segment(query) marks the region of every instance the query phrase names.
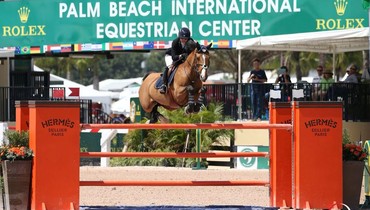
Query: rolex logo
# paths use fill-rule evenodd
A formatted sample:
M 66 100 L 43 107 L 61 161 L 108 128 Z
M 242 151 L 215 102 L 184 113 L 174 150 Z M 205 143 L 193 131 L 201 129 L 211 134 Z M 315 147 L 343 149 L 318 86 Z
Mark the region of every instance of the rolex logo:
M 29 15 L 30 11 L 27 7 L 22 7 L 18 10 L 19 18 L 20 16 L 20 20 L 22 23 L 26 23 L 28 20 Z
M 340 16 L 344 15 L 348 2 L 347 1 L 349 0 L 335 0 L 334 3 L 334 5 L 336 9 L 337 14 Z

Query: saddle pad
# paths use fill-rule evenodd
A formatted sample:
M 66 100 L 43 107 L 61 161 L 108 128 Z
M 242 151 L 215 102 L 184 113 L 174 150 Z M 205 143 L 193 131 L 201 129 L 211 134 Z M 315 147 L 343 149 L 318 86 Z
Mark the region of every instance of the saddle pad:
M 173 81 L 174 77 L 176 70 L 177 72 L 177 66 L 175 69 L 171 71 L 170 75 L 168 77 L 168 87 Z M 158 89 L 160 88 L 163 83 L 163 79 L 162 76 L 158 78 L 155 84 L 155 88 Z

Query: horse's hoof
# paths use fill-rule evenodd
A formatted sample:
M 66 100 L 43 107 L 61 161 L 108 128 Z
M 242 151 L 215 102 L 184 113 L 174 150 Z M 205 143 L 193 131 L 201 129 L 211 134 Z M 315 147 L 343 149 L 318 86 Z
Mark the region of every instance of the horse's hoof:
M 150 124 L 150 120 L 148 120 L 144 123 L 146 124 Z
M 197 104 L 194 106 L 194 113 L 198 113 L 200 110 L 201 106 Z
M 184 110 L 186 114 L 190 114 L 194 112 L 194 105 L 188 105 L 184 108 L 186 109 Z

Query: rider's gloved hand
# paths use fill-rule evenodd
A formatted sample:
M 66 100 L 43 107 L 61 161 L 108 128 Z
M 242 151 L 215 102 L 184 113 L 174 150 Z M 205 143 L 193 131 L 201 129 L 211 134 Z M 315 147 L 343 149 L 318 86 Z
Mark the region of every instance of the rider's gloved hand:
M 187 55 L 188 54 L 184 53 L 180 55 L 179 58 L 183 60 L 185 60 Z

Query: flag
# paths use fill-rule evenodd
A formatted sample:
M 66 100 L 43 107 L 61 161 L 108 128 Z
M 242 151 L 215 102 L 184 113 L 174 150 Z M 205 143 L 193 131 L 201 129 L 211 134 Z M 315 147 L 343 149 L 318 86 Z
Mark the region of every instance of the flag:
M 68 95 L 69 96 L 79 97 L 80 95 L 80 88 L 74 88 L 70 87 L 68 88 L 70 92 Z
M 74 44 L 73 47 L 73 51 L 77 52 L 80 51 L 81 51 L 81 44 Z
M 122 50 L 123 48 L 122 42 L 113 42 L 112 44 L 111 42 L 110 49 L 111 50 Z
M 64 98 L 64 89 L 53 89 L 52 92 L 52 98 Z
M 363 0 L 362 4 L 364 9 L 369 9 L 370 7 L 370 0 Z
M 15 54 L 18 54 L 16 55 L 21 54 L 21 47 L 15 47 Z
M 91 47 L 91 51 L 102 51 L 103 49 L 103 45 L 101 44 L 92 44 Z
M 69 44 L 62 44 L 60 45 L 61 49 L 61 52 L 71 52 L 72 50 L 72 46 Z
M 41 53 L 41 51 L 40 46 L 31 46 L 30 49 L 31 54 L 34 54 Z
M 136 42 L 135 40 L 133 43 L 133 48 L 136 49 L 143 49 L 144 47 L 144 42 L 140 41 Z
M 165 49 L 166 46 L 164 41 L 157 41 L 155 42 L 154 43 L 154 48 L 157 49 Z
M 144 49 L 153 49 L 154 47 L 154 42 L 150 41 L 145 43 L 144 44 Z
M 123 42 L 123 49 L 128 50 L 132 50 L 134 47 L 133 42 Z
M 25 46 L 21 47 L 21 54 L 30 54 L 30 47 L 28 46 Z

